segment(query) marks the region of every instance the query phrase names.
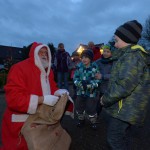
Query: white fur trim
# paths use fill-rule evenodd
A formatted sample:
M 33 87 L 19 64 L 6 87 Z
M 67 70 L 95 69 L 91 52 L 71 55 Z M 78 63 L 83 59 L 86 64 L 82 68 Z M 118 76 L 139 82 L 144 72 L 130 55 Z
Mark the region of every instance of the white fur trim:
M 11 121 L 14 122 L 25 122 L 27 119 L 29 115 L 25 114 L 18 115 L 14 114 L 12 114 Z
M 44 44 L 40 45 L 36 47 L 34 53 L 35 65 L 41 70 L 41 74 L 40 79 L 41 77 L 41 83 L 43 95 L 47 95 L 52 93 L 51 92 L 49 80 L 48 78 L 50 73 L 51 65 L 51 54 L 50 50 L 48 46 Z M 48 67 L 47 72 L 45 70 L 40 60 L 38 53 L 39 51 L 42 47 L 46 47 L 48 51 L 49 63 Z
M 67 111 L 66 110 L 65 115 L 68 115 L 72 118 L 74 118 L 74 113 L 72 112 Z
M 42 73 L 41 72 L 40 78 L 41 76 L 41 83 L 43 95 L 47 95 L 51 94 L 50 86 L 48 77 Z
M 37 46 L 34 51 L 34 56 L 35 64 L 41 71 L 42 72 L 47 74 L 48 75 L 49 75 L 51 66 L 51 54 L 50 50 L 48 46 L 44 44 Z M 42 47 L 46 47 L 48 51 L 49 64 L 48 67 L 47 73 L 46 73 L 44 68 L 40 60 L 38 53 L 39 51 Z
M 37 109 L 38 103 L 38 96 L 36 95 L 31 95 L 30 97 L 30 101 L 27 113 L 31 114 L 35 114 Z

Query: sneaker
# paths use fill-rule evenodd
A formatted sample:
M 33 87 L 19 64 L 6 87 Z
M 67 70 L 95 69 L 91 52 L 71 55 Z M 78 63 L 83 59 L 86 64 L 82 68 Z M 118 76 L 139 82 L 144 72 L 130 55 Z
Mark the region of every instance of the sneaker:
M 77 124 L 77 127 L 83 127 L 85 123 L 85 121 L 83 120 L 79 120 Z

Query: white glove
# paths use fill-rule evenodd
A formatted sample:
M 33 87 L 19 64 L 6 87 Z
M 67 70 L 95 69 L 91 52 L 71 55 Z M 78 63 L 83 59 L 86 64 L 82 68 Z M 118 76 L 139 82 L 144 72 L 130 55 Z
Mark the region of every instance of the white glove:
M 66 93 L 68 96 L 69 94 L 68 90 L 64 89 L 60 89 L 56 91 L 55 91 L 54 95 L 58 96 L 62 96 L 61 95 Z
M 44 98 L 43 104 L 49 105 L 50 106 L 54 106 L 57 102 L 59 98 L 58 96 L 50 95 L 45 95 Z

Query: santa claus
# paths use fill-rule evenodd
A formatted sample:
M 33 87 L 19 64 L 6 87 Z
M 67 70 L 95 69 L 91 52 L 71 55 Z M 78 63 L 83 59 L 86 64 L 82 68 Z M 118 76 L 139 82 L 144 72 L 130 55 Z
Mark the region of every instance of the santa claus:
M 18 136 L 20 135 L 20 131 L 24 123 L 30 114 L 35 114 L 38 106 L 39 105 L 43 103 L 47 105 L 54 106 L 57 102 L 59 98 L 60 95 L 67 92 L 66 90 L 60 90 L 58 89 L 53 77 L 53 73 L 51 69 L 51 55 L 50 50 L 48 46 L 43 44 L 34 42 L 31 47 L 29 55 L 29 58 L 12 66 L 8 75 L 7 82 L 5 87 L 7 107 L 3 117 L 2 126 L 2 140 L 3 148 L 1 149 L 8 150 L 28 150 L 27 145 L 25 140 L 22 136 Z

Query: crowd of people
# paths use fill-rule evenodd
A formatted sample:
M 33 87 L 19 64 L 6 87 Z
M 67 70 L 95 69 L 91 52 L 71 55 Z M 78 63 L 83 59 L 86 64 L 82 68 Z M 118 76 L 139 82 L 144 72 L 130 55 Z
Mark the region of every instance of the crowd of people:
M 110 44 L 106 44 L 102 47 L 103 53 L 100 52 L 99 48 L 95 47 L 94 42 L 90 41 L 87 48 L 80 54 L 77 52 L 73 52 L 72 59 L 67 51 L 66 51 L 63 43 L 58 43 L 58 49 L 55 55 L 54 62 L 54 68 L 51 70 L 51 56 L 49 46 L 39 43 L 33 43 L 30 50 L 29 58 L 13 66 L 10 71 L 5 88 L 7 107 L 3 120 L 2 127 L 2 134 L 3 150 L 28 150 L 24 137 L 21 137 L 21 141 L 18 145 L 19 133 L 21 128 L 29 115 L 35 114 L 38 107 L 43 104 L 53 107 L 58 101 L 60 96 L 66 93 L 69 95 L 69 90 L 68 81 L 70 77 L 72 79 L 74 92 L 72 98 L 74 102 L 75 112 L 77 116 L 77 127 L 82 129 L 85 125 L 85 121 L 88 120 L 93 131 L 97 130 L 97 119 L 103 110 L 103 117 L 107 125 L 107 141 L 110 149 L 115 150 L 125 150 L 131 148 L 131 138 L 129 134 L 127 134 L 134 125 L 141 125 L 144 123 L 144 119 L 146 115 L 150 93 L 150 54 L 141 46 L 137 44 L 141 36 L 142 26 L 137 20 L 132 20 L 127 22 L 126 22 L 117 28 L 114 34 L 115 44 L 113 50 Z M 57 81 L 54 80 L 53 71 L 57 73 Z

